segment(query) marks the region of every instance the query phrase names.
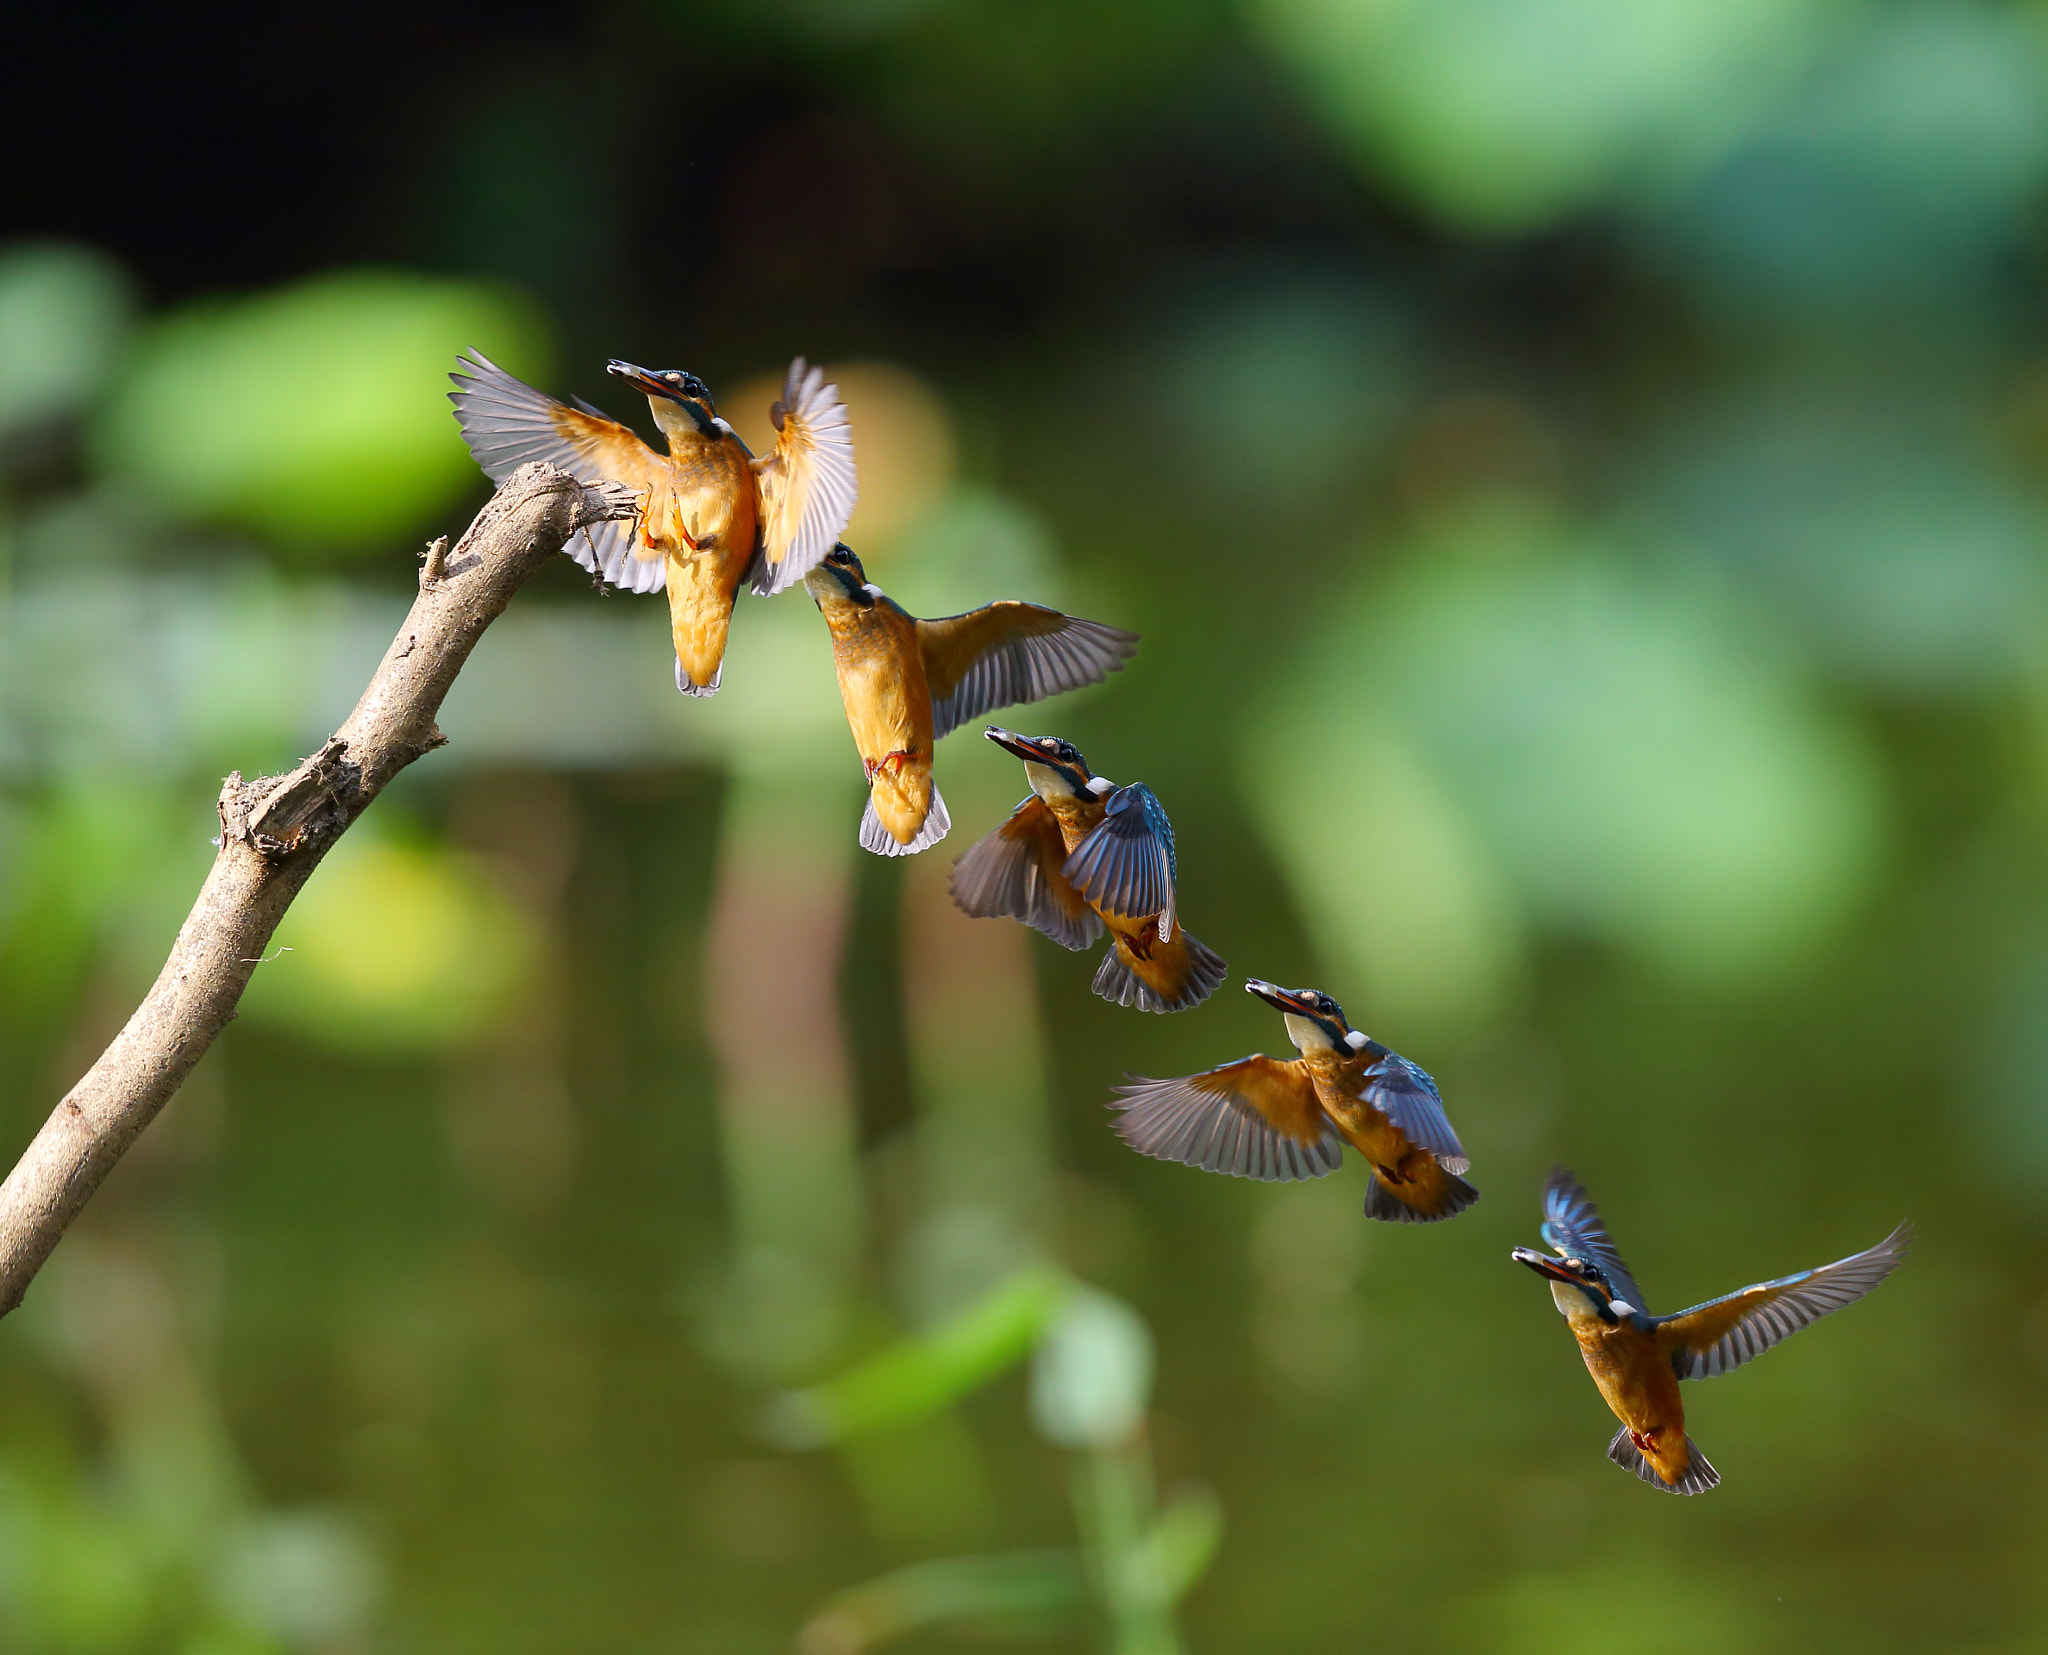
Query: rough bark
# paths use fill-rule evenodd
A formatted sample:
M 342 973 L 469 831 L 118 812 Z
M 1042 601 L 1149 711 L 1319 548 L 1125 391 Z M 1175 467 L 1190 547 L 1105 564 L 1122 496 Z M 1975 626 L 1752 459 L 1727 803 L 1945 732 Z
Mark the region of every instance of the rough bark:
M 399 771 L 446 740 L 434 721 L 447 692 L 479 638 L 521 585 L 560 552 L 569 536 L 586 523 L 632 515 L 631 497 L 613 488 L 587 488 L 552 466 L 530 463 L 507 480 L 451 551 L 443 539 L 430 548 L 412 609 L 350 716 L 319 750 L 286 774 L 249 781 L 231 773 L 219 797 L 219 854 L 157 980 L 121 1032 L 53 1112 L 0 1188 L 0 1315 L 13 1310 L 75 1216 L 226 1025 L 284 913 L 328 850 Z

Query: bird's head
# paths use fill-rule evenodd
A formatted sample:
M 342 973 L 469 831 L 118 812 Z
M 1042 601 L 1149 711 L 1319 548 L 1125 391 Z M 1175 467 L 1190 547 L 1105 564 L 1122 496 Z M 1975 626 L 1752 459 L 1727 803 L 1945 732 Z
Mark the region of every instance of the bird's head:
M 1351 1028 L 1341 1006 L 1325 993 L 1311 989 L 1287 989 L 1259 979 L 1248 979 L 1244 986 L 1249 992 L 1282 1012 L 1290 1039 L 1304 1053 L 1318 1049 L 1333 1049 L 1345 1054 L 1362 1052 L 1371 1044 L 1367 1036 Z
M 646 395 L 656 421 L 666 435 L 687 431 L 710 438 L 719 434 L 715 406 L 708 386 L 697 376 L 684 370 L 649 370 L 615 358 L 607 363 L 607 372 L 633 384 Z
M 1093 776 L 1083 755 L 1073 744 L 1055 736 L 1027 737 L 994 725 L 984 729 L 985 737 L 1024 762 L 1033 791 L 1049 802 L 1060 799 L 1100 797 L 1114 789 L 1107 778 Z
M 1549 1280 L 1553 1299 L 1560 1312 L 1570 1320 L 1594 1319 L 1610 1326 L 1640 1309 L 1616 1298 L 1616 1291 L 1599 1265 L 1590 1260 L 1568 1255 L 1553 1256 L 1526 1248 L 1515 1248 L 1510 1257 Z
M 881 595 L 880 589 L 867 582 L 862 564 L 850 547 L 840 541 L 804 577 L 806 587 L 821 610 L 829 603 L 848 604 L 864 608 L 872 606 Z

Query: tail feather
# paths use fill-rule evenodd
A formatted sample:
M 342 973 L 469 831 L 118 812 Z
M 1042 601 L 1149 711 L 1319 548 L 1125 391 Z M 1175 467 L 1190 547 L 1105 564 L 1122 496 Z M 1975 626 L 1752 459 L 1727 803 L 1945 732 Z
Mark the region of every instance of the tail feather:
M 1685 1440 L 1688 1457 L 1687 1469 L 1676 1483 L 1667 1483 L 1657 1470 L 1632 1442 L 1628 1428 L 1623 1426 L 1608 1445 L 1607 1455 L 1612 1461 L 1660 1491 L 1689 1496 L 1704 1492 L 1719 1485 L 1720 1475 L 1687 1435 Z
M 1364 1213 L 1369 1218 L 1386 1222 L 1427 1223 L 1443 1220 L 1462 1212 L 1479 1198 L 1478 1190 L 1457 1175 L 1439 1170 L 1441 1177 L 1431 1192 L 1439 1198 L 1428 1210 L 1397 1197 L 1375 1174 L 1369 1179 L 1364 1201 Z
M 676 688 L 684 697 L 697 698 L 708 697 L 717 693 L 722 681 L 722 660 L 707 685 L 698 685 L 692 679 L 678 656 L 675 660 L 674 673 Z
M 894 857 L 917 854 L 946 836 L 951 826 L 949 814 L 942 797 L 934 784 L 926 817 L 917 836 L 908 844 L 900 843 L 884 826 L 876 812 L 871 796 L 865 807 L 860 826 L 860 842 L 863 848 L 879 856 Z
M 1183 931 L 1175 941 L 1161 945 L 1147 962 L 1132 962 L 1119 940 L 1113 939 L 1099 966 L 1091 988 L 1096 994 L 1113 1003 L 1161 1014 L 1182 1011 L 1202 1002 L 1227 976 L 1226 963 L 1192 935 Z

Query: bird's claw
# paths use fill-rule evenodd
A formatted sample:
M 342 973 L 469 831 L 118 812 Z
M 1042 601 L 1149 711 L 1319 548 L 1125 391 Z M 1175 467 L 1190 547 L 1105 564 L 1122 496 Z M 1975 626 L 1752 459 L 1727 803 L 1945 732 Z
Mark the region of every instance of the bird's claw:
M 872 783 L 876 776 L 894 765 L 899 771 L 917 756 L 913 750 L 896 750 L 877 760 L 862 759 L 866 779 Z

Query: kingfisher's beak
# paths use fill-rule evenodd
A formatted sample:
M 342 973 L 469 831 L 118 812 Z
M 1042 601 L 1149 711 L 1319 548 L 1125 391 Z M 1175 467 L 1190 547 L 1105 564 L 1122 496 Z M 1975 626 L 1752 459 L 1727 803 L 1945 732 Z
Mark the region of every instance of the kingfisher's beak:
M 657 396 L 672 400 L 680 400 L 669 386 L 650 371 L 625 361 L 614 359 L 608 361 L 606 371 L 633 384 L 649 396 Z
M 1262 980 L 1248 979 L 1245 984 L 1246 991 L 1260 998 L 1282 1012 L 1313 1019 L 1319 1015 L 1299 994 Z
M 1511 1250 L 1511 1259 L 1528 1267 L 1547 1278 L 1584 1289 L 1584 1284 L 1575 1276 L 1564 1268 L 1560 1260 L 1527 1248 L 1517 1248 Z
M 1050 766 L 1058 762 L 1049 743 L 1020 735 L 1001 727 L 991 725 L 985 728 L 984 736 L 1020 760 Z

